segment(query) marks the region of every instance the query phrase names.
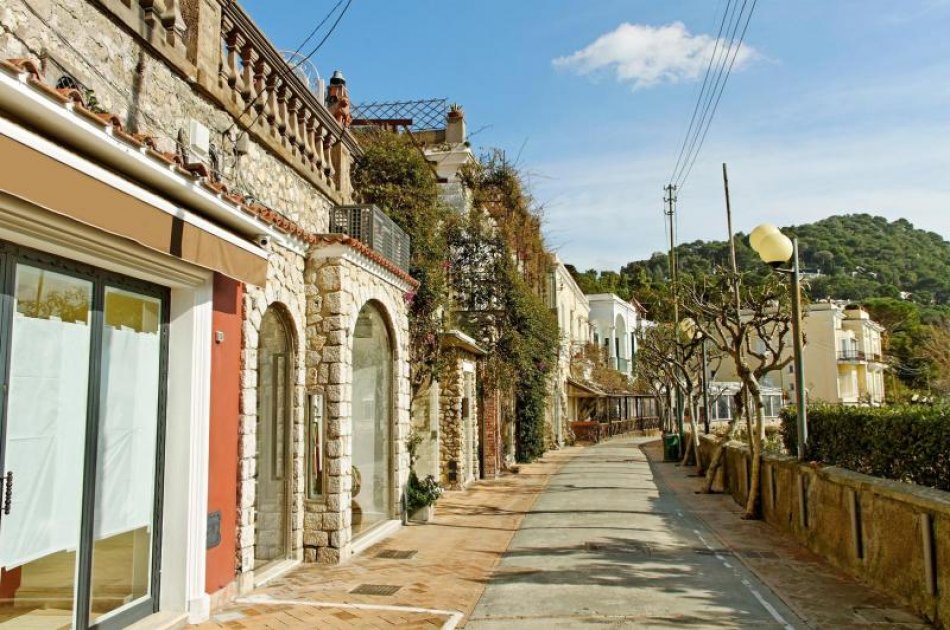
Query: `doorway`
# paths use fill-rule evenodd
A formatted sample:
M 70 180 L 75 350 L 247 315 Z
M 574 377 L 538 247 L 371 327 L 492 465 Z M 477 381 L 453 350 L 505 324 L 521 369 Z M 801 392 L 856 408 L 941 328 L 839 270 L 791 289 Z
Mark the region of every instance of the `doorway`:
M 161 483 L 167 341 L 168 290 L 36 252 L 0 243 L 0 440 L 4 486 L 12 499 L 0 517 L 0 623 L 29 628 L 121 627 L 156 610 L 159 581 Z
M 270 306 L 261 320 L 258 351 L 257 420 L 257 454 L 255 538 L 255 570 L 259 570 L 269 563 L 286 559 L 289 554 L 289 486 L 291 422 L 291 391 L 293 362 L 291 336 L 285 318 L 276 306 Z

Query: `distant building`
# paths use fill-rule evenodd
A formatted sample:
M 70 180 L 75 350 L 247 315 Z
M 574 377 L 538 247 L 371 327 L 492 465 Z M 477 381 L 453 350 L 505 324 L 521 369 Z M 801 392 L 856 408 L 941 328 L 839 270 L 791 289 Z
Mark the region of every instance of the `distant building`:
M 571 377 L 571 365 L 573 357 L 583 351 L 585 345 L 591 343 L 590 303 L 561 260 L 555 256 L 548 289 L 549 305 L 556 311 L 560 333 L 560 346 L 557 370 L 553 384 L 549 411 L 553 442 L 558 445 L 562 445 L 568 423 L 577 419 L 578 396 L 591 396 L 590 388 L 575 383 Z
M 637 334 L 642 324 L 643 310 L 635 301 L 628 302 L 613 294 L 603 294 L 587 295 L 590 305 L 590 319 L 593 331 L 593 341 L 605 348 L 610 366 L 622 373 L 632 377 L 637 349 Z
M 810 401 L 837 404 L 858 404 L 881 405 L 885 398 L 883 373 L 886 367 L 882 354 L 881 337 L 884 327 L 871 320 L 868 312 L 857 306 L 834 302 L 820 302 L 807 306 L 803 320 L 804 346 L 803 355 L 807 396 Z M 794 366 L 790 363 L 785 368 L 767 374 L 760 380 L 764 391 L 768 388 L 775 388 L 784 395 L 786 401 L 795 399 Z M 732 360 L 724 360 L 709 383 L 711 392 L 727 383 L 738 382 Z M 792 348 L 790 337 L 783 352 L 791 356 Z

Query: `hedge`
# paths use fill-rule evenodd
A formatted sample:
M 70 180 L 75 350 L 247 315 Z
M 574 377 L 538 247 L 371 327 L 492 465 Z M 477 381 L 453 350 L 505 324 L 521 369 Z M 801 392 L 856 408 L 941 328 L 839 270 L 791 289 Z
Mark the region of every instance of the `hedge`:
M 808 460 L 841 467 L 861 473 L 950 491 L 950 406 L 895 405 L 880 408 L 843 406 L 808 406 L 808 427 L 809 433 L 806 455 Z M 795 407 L 789 407 L 782 411 L 782 428 L 784 444 L 791 454 L 797 451 L 797 423 Z

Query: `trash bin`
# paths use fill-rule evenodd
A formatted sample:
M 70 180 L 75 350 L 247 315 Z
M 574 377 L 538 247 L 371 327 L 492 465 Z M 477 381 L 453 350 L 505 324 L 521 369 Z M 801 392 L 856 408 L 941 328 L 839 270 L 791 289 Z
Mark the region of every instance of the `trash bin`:
M 671 461 L 679 461 L 679 435 L 675 433 L 665 433 L 663 436 L 663 445 L 664 461 L 670 462 Z

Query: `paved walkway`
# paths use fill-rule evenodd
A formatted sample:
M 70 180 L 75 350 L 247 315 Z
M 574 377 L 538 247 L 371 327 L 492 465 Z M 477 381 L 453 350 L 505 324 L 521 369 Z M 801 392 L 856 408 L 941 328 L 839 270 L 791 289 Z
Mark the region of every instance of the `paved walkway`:
M 659 449 L 641 439 L 616 439 L 590 448 L 571 448 L 547 454 L 542 462 L 523 466 L 519 474 L 477 484 L 464 493 L 448 493 L 440 502 L 434 524 L 411 526 L 341 566 L 303 565 L 215 615 L 205 628 L 433 628 L 514 629 L 666 627 L 685 625 L 697 628 L 764 627 L 786 628 L 919 627 L 919 620 L 887 599 L 839 573 L 762 522 L 740 521 L 734 501 L 723 495 L 694 495 L 698 482 L 685 468 L 659 462 Z M 390 595 L 353 594 L 360 585 L 389 586 Z M 403 552 L 408 558 L 386 558 Z
M 676 495 L 658 490 L 652 467 L 639 447 L 640 440 L 614 440 L 590 448 L 563 466 L 525 519 L 466 627 L 480 630 L 497 629 L 616 627 L 668 627 L 685 624 L 695 627 L 790 627 L 802 624 L 800 618 L 739 562 L 727 560 L 719 541 L 702 522 L 690 515 Z
M 495 567 L 532 504 L 562 463 L 585 451 L 578 447 L 548 453 L 541 462 L 522 466 L 519 473 L 496 480 L 476 483 L 466 492 L 447 492 L 437 506 L 435 522 L 427 525 L 412 525 L 340 566 L 304 564 L 225 609 L 216 612 L 204 628 L 443 628 L 452 628 L 471 613 Z M 351 591 L 365 584 L 396 588 L 391 595 L 355 594 Z M 406 552 L 411 558 L 385 558 L 393 552 Z

